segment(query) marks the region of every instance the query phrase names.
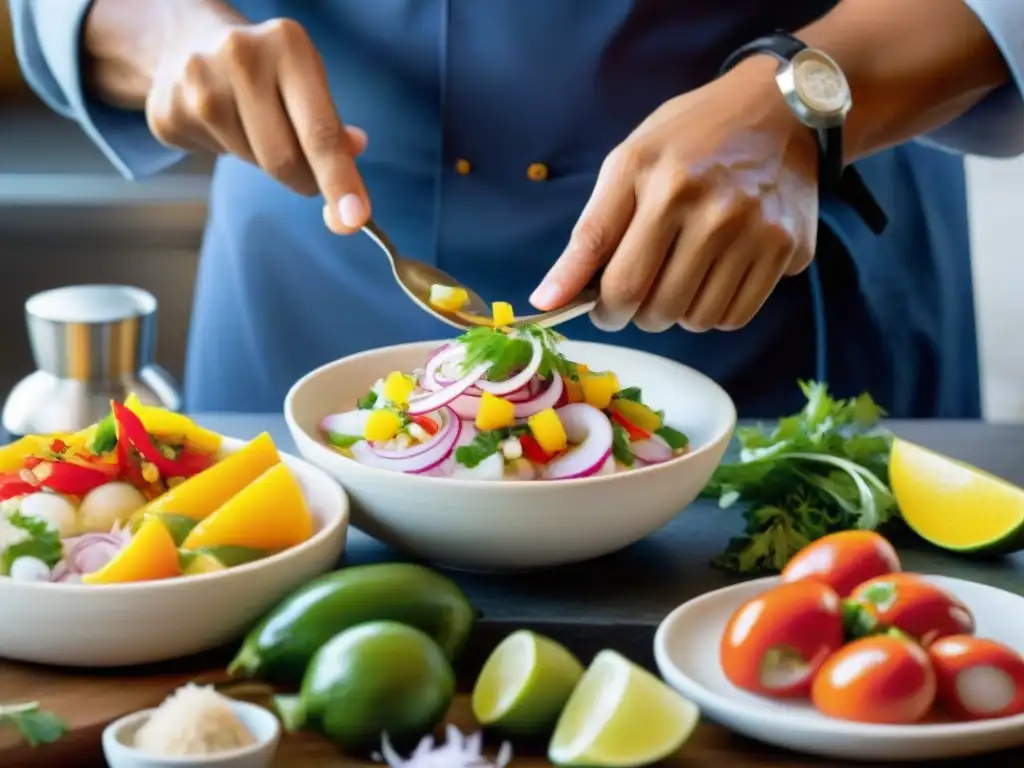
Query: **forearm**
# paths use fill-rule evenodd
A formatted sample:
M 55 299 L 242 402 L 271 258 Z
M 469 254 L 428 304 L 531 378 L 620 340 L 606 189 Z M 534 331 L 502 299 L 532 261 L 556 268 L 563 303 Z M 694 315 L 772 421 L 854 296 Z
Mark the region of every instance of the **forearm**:
M 796 34 L 809 45 L 825 51 L 838 61 L 851 85 L 854 106 L 844 131 L 847 157 L 850 161 L 932 130 L 955 119 L 1009 79 L 1007 66 L 985 27 L 962 0 L 842 0 L 833 11 Z
M 102 101 L 115 106 L 132 109 L 141 109 L 150 90 L 159 61 L 169 42 L 184 35 L 212 35 L 226 26 L 243 23 L 244 19 L 227 4 L 218 0 L 95 0 L 85 20 L 82 36 L 82 71 L 86 88 Z

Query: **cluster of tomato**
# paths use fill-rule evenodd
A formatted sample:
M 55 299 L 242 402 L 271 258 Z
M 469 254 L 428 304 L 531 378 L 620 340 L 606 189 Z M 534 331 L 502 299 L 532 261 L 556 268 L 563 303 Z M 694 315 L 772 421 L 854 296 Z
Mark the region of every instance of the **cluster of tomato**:
M 970 720 L 1010 716 L 1024 712 L 1024 656 L 1000 643 L 974 636 L 974 618 L 963 602 L 924 578 L 903 572 L 894 547 L 876 532 L 847 531 L 822 538 L 798 553 L 783 571 L 780 584 L 742 605 L 727 623 L 719 646 L 722 672 L 733 685 L 759 695 L 790 699 L 809 698 L 821 713 L 844 720 L 884 724 L 910 724 L 923 720 L 938 704 L 955 719 Z

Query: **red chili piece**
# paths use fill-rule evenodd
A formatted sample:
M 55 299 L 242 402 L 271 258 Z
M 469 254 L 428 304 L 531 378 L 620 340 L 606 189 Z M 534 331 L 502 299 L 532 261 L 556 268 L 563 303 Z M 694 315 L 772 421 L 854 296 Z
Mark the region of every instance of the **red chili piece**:
M 651 435 L 646 431 L 635 425 L 617 411 L 611 411 L 611 420 L 623 427 L 627 432 L 630 439 L 636 441 L 649 439 Z
M 430 435 L 435 435 L 439 429 L 438 424 L 428 417 L 424 415 L 413 415 L 408 417 L 411 421 L 419 426 L 423 429 Z
M 208 467 L 209 462 L 202 466 L 192 458 L 184 461 L 165 457 L 152 441 L 139 417 L 121 404 L 111 401 L 119 438 L 124 437 L 144 460 L 154 465 L 162 477 L 188 477 L 197 473 Z
M 521 445 L 524 457 L 534 463 L 543 464 L 549 463 L 554 456 L 546 452 L 540 445 L 532 435 L 524 434 L 519 436 L 520 445 Z
M 37 480 L 37 485 L 46 487 L 58 493 L 77 496 L 84 495 L 95 488 L 105 484 L 111 480 L 110 473 L 97 469 L 63 461 L 44 461 L 31 470 L 31 474 Z

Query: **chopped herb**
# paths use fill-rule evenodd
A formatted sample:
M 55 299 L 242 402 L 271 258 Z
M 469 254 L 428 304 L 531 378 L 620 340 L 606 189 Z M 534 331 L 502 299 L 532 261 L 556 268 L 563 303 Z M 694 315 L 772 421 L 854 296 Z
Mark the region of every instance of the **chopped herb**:
M 377 402 L 378 396 L 376 392 L 371 390 L 357 399 L 357 409 L 368 410 L 373 408 Z
M 30 537 L 9 546 L 0 552 L 0 574 L 8 574 L 14 561 L 21 557 L 36 557 L 51 568 L 63 558 L 63 551 L 59 533 L 48 526 L 46 522 L 37 518 L 23 515 L 20 511 L 15 511 L 7 517 L 7 522 L 14 528 L 19 528 L 28 533 Z
M 842 602 L 842 614 L 845 633 L 849 639 L 856 639 L 876 633 L 880 628 L 879 622 L 871 612 L 858 602 L 847 599 Z
M 627 430 L 621 425 L 617 423 L 612 423 L 613 437 L 612 451 L 614 458 L 629 468 L 633 465 L 635 460 L 631 450 L 631 441 Z
M 642 390 L 638 387 L 627 387 L 616 393 L 614 397 L 623 400 L 627 400 L 638 403 L 642 403 Z
M 562 336 L 549 329 L 531 325 L 522 327 L 511 333 L 498 329 L 482 326 L 473 328 L 457 339 L 467 349 L 462 365 L 463 372 L 487 361 L 492 364 L 487 376 L 489 380 L 500 380 L 508 378 L 527 365 L 534 349 L 530 343 L 531 336 L 541 342 L 543 354 L 538 376 L 548 378 L 556 373 L 574 380 L 578 378 L 576 365 L 564 357 L 557 349 L 557 345 L 564 340 Z
M 54 713 L 44 710 L 39 710 L 39 702 L 28 702 L 23 704 L 0 705 L 0 725 L 8 724 L 14 726 L 29 745 L 34 747 L 55 742 L 67 732 L 67 725 Z
M 341 448 L 348 448 L 364 439 L 362 436 L 352 435 L 347 435 L 328 431 L 326 434 L 328 440 L 333 446 Z
M 501 442 L 513 436 L 518 436 L 527 433 L 529 428 L 524 425 L 517 425 L 513 427 L 478 432 L 470 444 L 458 447 L 455 452 L 455 458 L 458 463 L 468 468 L 473 468 L 492 455 L 498 452 Z
M 663 426 L 654 432 L 659 436 L 674 450 L 680 450 L 688 446 L 690 441 L 687 435 L 679 431 L 667 426 Z
M 810 542 L 832 532 L 851 529 L 875 530 L 897 514 L 895 499 L 887 484 L 891 435 L 876 428 L 884 412 L 866 393 L 851 399 L 831 398 L 824 383 L 799 383 L 808 403 L 801 412 L 781 419 L 772 430 L 752 427 L 737 429 L 738 457 L 717 469 L 703 494 L 717 498 L 721 509 L 744 503 L 745 535 L 733 539 L 725 552 L 713 561 L 716 566 L 741 573 L 780 571 L 793 555 Z
M 86 447 L 89 452 L 95 455 L 99 455 L 111 451 L 116 447 L 117 441 L 116 423 L 113 415 L 111 412 L 98 423 Z

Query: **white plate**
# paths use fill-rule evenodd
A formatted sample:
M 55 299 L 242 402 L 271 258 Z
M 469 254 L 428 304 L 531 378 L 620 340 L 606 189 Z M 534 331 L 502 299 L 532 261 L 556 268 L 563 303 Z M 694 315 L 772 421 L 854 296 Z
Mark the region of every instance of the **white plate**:
M 664 620 L 656 633 L 654 647 L 656 662 L 663 677 L 671 686 L 698 705 L 704 715 L 735 731 L 756 740 L 802 752 L 839 759 L 881 761 L 914 761 L 982 754 L 1024 744 L 1024 715 L 985 721 L 900 726 L 861 724 L 831 718 L 816 711 L 810 704 L 783 702 L 755 696 L 734 687 L 724 676 L 719 663 L 719 638 L 729 618 L 741 604 L 779 583 L 775 576 L 714 591 L 681 605 Z M 954 578 L 930 575 L 922 577 L 960 598 L 973 611 L 978 636 L 990 638 L 1024 653 L 1024 598 L 993 587 Z

